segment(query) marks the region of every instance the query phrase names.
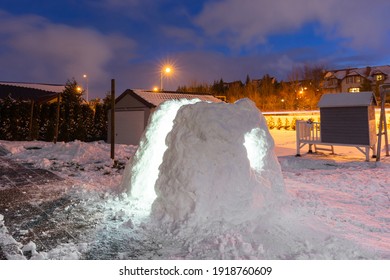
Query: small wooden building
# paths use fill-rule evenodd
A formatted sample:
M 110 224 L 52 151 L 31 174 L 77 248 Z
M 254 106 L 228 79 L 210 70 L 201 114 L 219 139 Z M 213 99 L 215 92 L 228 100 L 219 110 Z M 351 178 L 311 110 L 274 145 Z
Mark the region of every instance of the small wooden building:
M 4 99 L 9 98 L 20 101 L 31 102 L 31 106 L 29 128 L 29 136 L 28 138 L 32 140 L 34 138 L 32 134 L 34 109 L 34 104 L 39 104 L 54 102 L 58 100 L 59 96 L 65 89 L 65 85 L 57 84 L 28 83 L 16 82 L 0 82 L 0 100 Z M 58 126 L 59 118 L 57 118 L 57 128 Z M 56 141 L 56 134 L 54 141 Z
M 361 92 L 358 93 L 323 94 L 317 106 L 320 108 L 321 128 L 321 142 L 326 143 L 343 144 L 348 145 L 375 146 L 376 140 L 375 105 L 376 107 L 377 103 L 375 96 L 372 92 Z
M 166 91 L 162 92 L 158 92 L 141 90 L 134 90 L 128 89 L 115 99 L 115 143 L 119 144 L 138 145 L 142 135 L 145 129 L 151 114 L 158 105 L 167 100 L 180 99 L 192 99 L 197 98 L 203 101 L 217 102 L 221 102 L 221 100 L 211 95 L 198 93 L 190 93 L 170 92 Z M 111 111 L 108 114 L 109 119 L 108 126 L 108 142 L 111 138 Z

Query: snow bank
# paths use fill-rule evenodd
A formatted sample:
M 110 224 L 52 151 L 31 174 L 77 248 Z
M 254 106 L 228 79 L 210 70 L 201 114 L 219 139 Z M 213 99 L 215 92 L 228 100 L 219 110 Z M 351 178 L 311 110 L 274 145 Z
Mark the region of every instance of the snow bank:
M 12 156 L 21 160 L 34 163 L 38 167 L 46 168 L 50 167 L 50 162 L 56 161 L 59 162 L 71 162 L 83 165 L 110 160 L 110 154 L 109 145 L 101 141 L 87 143 L 79 141 L 74 141 L 66 143 L 59 143 L 55 144 L 50 142 L 35 141 L 31 142 L 10 142 L 5 141 L 1 143 L 5 146 L 5 148 L 11 152 Z M 121 153 L 125 149 L 121 145 L 117 145 L 116 154 Z M 130 145 L 127 149 L 133 148 Z
M 197 102 L 193 104 L 182 104 L 177 112 L 177 101 L 167 102 L 155 112 L 137 152 L 134 162 L 129 164 L 125 171 L 124 180 L 132 197 L 141 196 L 144 200 L 149 193 L 149 203 L 153 197 L 152 216 L 158 220 L 177 224 L 188 223 L 198 225 L 207 222 L 225 222 L 236 225 L 254 219 L 277 204 L 284 195 L 284 184 L 280 166 L 274 153 L 274 142 L 268 131 L 265 120 L 252 101 L 244 99 L 233 104 Z M 173 122 L 173 127 L 168 126 L 164 133 L 157 135 L 159 115 L 169 115 Z M 165 140 L 164 150 L 160 150 L 161 142 Z
M 4 253 L 9 260 L 23 260 L 27 259 L 23 256 L 21 249 L 23 245 L 15 240 L 10 234 L 4 222 L 4 217 L 1 213 L 0 216 L 0 248 Z
M 136 146 L 115 144 L 115 161 L 110 158 L 110 145 L 103 141 L 89 142 L 74 141 L 65 143 L 61 142 L 55 143 L 39 141 L 1 141 L 1 145 L 10 152 L 6 157 L 25 163 L 30 163 L 36 168 L 48 169 L 61 177 L 71 176 L 73 182 L 79 181 L 85 187 L 96 189 L 103 189 L 109 186 L 116 186 L 116 188 L 120 185 L 122 178 L 122 164 L 125 164 L 129 158 L 133 156 L 137 148 Z M 111 188 L 115 192 L 120 190 Z

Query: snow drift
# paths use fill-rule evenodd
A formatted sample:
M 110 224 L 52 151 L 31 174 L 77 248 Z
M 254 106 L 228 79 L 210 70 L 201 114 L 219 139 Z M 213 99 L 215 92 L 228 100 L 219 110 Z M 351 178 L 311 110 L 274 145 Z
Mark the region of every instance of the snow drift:
M 234 104 L 218 103 L 169 101 L 160 106 L 153 115 L 134 158 L 125 169 L 123 183 L 132 197 L 143 201 L 151 208 L 152 216 L 158 220 L 177 224 L 184 223 L 196 225 L 208 222 L 224 222 L 235 225 L 254 219 L 278 204 L 284 196 L 284 184 L 280 166 L 274 152 L 274 142 L 269 132 L 264 118 L 253 102 L 248 99 L 243 99 Z

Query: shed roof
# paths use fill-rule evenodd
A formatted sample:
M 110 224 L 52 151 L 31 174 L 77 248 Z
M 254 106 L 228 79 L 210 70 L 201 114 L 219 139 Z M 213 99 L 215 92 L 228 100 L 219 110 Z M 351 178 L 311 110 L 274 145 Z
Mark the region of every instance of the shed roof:
M 326 94 L 323 95 L 318 103 L 318 108 L 333 107 L 359 107 L 364 106 L 377 105 L 377 102 L 375 96 L 372 92 L 361 92 L 359 93 L 348 93 Z
M 127 94 L 131 95 L 139 101 L 146 105 L 147 107 L 152 108 L 156 107 L 165 101 L 169 100 L 188 99 L 193 99 L 197 98 L 202 101 L 217 102 L 222 102 L 221 100 L 209 94 L 197 93 L 172 92 L 165 91 L 163 92 L 158 92 L 142 90 L 137 89 L 133 90 L 128 89 L 119 96 L 116 100 L 117 103 L 121 99 Z
M 14 99 L 21 100 L 33 100 L 40 103 L 49 101 L 57 97 L 57 95 L 65 90 L 65 85 L 53 84 L 28 83 L 10 82 L 0 82 L 0 99 L 5 98 L 9 96 Z

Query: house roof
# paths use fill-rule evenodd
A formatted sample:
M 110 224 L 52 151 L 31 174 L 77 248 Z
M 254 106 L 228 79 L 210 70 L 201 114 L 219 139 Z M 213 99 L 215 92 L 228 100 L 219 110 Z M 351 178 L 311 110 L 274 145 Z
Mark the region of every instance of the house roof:
M 0 82 L 0 100 L 9 96 L 14 99 L 21 100 L 34 100 L 35 102 L 42 103 L 47 102 L 57 97 L 57 95 L 65 90 L 65 85 L 53 84 L 28 83 L 7 82 Z
M 146 105 L 147 107 L 152 108 L 156 107 L 165 101 L 169 100 L 188 99 L 193 99 L 197 98 L 202 101 L 217 102 L 222 102 L 221 100 L 211 95 L 202 93 L 195 93 L 173 92 L 169 91 L 159 92 L 149 91 L 137 89 L 133 90 L 128 89 L 117 98 L 116 101 L 117 102 L 121 99 L 127 94 L 131 95 L 139 101 Z
M 366 67 L 360 68 L 355 68 L 336 70 L 327 72 L 325 76 L 325 79 L 329 79 L 334 77 L 338 79 L 339 80 L 341 80 L 348 76 L 359 75 L 367 78 L 371 80 L 373 80 L 373 76 L 376 74 L 383 74 L 386 76 L 385 83 L 389 83 L 390 81 L 390 65 L 385 65 L 381 66 Z
M 372 92 L 361 92 L 359 93 L 348 93 L 326 94 L 323 95 L 318 103 L 318 108 L 335 107 L 360 107 L 364 106 L 377 105 L 377 102 L 375 96 Z

